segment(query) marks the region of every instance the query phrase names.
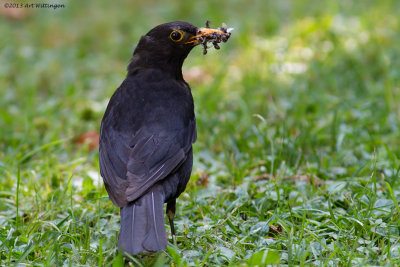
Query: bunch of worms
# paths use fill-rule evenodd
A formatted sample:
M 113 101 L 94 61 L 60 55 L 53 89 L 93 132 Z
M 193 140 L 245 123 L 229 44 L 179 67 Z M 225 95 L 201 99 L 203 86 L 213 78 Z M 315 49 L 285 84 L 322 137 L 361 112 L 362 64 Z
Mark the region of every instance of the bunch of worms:
M 227 41 L 231 35 L 231 30 L 232 32 L 233 28 L 227 28 L 227 26 L 223 23 L 221 27 L 220 27 L 215 31 L 209 34 L 204 34 L 206 35 L 199 36 L 197 40 L 203 45 L 203 55 L 207 54 L 207 50 L 208 48 L 207 43 L 211 42 L 215 49 L 220 49 L 219 43 Z M 210 23 L 207 19 L 206 24 L 206 29 L 210 28 L 209 23 Z

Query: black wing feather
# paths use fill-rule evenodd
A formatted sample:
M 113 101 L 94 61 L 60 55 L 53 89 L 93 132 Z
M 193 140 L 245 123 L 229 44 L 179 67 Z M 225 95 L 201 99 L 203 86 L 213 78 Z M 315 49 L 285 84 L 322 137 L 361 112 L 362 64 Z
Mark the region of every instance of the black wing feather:
M 142 98 L 141 91 L 148 91 L 154 88 L 161 88 L 162 92 L 158 92 L 159 96 L 180 87 L 175 85 L 161 84 L 154 85 L 150 88 L 141 88 L 138 81 L 125 81 L 113 96 L 103 118 L 100 135 L 100 149 L 99 160 L 101 173 L 111 200 L 116 205 L 122 207 L 126 204 L 137 199 L 156 183 L 166 177 L 183 163 L 187 157 L 187 155 L 196 139 L 196 125 L 191 95 L 187 104 L 190 108 L 184 112 L 175 110 L 185 105 L 185 99 L 174 100 L 174 95 L 157 98 L 161 102 L 151 104 L 159 108 L 167 104 L 166 112 L 157 114 L 146 109 L 146 101 L 143 101 L 143 105 L 137 100 Z M 131 109 L 124 110 L 127 106 Z M 176 108 L 169 108 L 176 105 Z M 180 88 L 186 90 L 190 88 Z M 118 126 L 114 123 L 118 121 Z

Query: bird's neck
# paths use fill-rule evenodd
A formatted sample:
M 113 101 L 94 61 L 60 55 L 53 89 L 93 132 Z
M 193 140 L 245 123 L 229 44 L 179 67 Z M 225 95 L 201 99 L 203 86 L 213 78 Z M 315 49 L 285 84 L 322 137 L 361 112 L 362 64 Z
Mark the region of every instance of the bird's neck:
M 139 53 L 135 52 L 128 67 L 128 76 L 136 74 L 142 70 L 147 69 L 154 69 L 161 70 L 165 75 L 167 77 L 173 78 L 179 80 L 183 80 L 182 70 L 182 66 L 186 56 L 177 57 L 177 56 L 172 57 L 168 55 L 156 53 L 147 53 L 142 51 Z

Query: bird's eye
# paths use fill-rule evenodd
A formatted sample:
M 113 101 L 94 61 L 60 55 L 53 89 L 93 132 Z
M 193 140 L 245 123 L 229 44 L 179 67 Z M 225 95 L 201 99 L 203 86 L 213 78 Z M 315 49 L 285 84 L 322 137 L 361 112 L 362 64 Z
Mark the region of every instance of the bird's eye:
M 182 32 L 178 30 L 173 30 L 175 31 L 172 31 L 170 35 L 170 39 L 175 42 L 179 42 L 180 41 L 183 39 L 183 34 Z

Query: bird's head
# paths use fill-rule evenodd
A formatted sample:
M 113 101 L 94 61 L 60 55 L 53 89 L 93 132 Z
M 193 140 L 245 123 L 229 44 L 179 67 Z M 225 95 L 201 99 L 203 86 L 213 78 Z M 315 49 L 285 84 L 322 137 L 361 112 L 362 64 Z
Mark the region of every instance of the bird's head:
M 148 68 L 157 68 L 170 73 L 181 78 L 182 74 L 181 69 L 183 62 L 194 46 L 203 43 L 199 40 L 203 36 L 209 36 L 210 34 L 219 32 L 221 31 L 208 28 L 198 28 L 189 23 L 181 21 L 177 21 L 159 25 L 152 29 L 144 36 L 142 36 L 134 52 L 132 60 L 128 67 L 128 74 L 134 73 L 138 70 Z

